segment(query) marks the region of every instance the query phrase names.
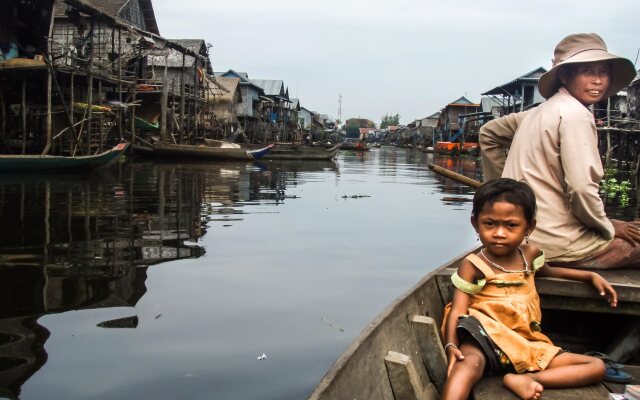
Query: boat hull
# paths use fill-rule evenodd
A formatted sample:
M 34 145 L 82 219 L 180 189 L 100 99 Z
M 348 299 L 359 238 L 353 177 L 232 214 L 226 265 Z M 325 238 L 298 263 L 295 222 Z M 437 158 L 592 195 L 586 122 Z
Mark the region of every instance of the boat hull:
M 239 148 L 232 148 L 214 147 L 203 145 L 198 146 L 194 145 L 182 145 L 157 143 L 153 145 L 154 154 L 159 156 L 198 159 L 229 160 L 250 160 L 259 159 L 265 156 L 272 149 L 273 144 L 259 149 L 250 150 Z
M 331 160 L 337 155 L 340 149 L 340 145 L 336 145 L 330 148 L 320 147 L 316 147 L 301 145 L 283 145 L 277 144 L 271 152 L 264 157 L 264 159 L 275 160 Z
M 436 399 L 446 379 L 446 360 L 439 332 L 442 323 L 444 306 L 452 300 L 454 289 L 450 277 L 468 252 L 466 252 L 428 274 L 406 293 L 397 299 L 372 321 L 338 359 L 325 375 L 310 396 L 310 400 L 352 399 L 391 400 L 399 398 L 395 391 L 408 393 L 417 388 L 398 387 L 411 381 L 420 387 L 415 392 L 430 393 L 423 398 Z M 541 299 L 544 319 L 543 331 L 559 346 L 578 352 L 595 349 L 600 351 L 604 341 L 607 348 L 622 349 L 628 341 L 610 333 L 621 331 L 627 326 L 637 326 L 637 319 L 640 314 L 640 269 L 600 271 L 618 292 L 618 307 L 612 309 L 588 283 L 551 278 L 536 278 L 536 286 Z M 608 391 L 603 384 L 585 388 L 545 390 L 546 399 L 590 398 L 608 398 Z M 475 386 L 474 396 L 477 400 L 511 398 L 511 394 L 503 387 L 500 379 L 485 379 Z M 610 324 L 597 337 L 594 322 L 607 317 Z M 585 393 L 598 393 L 595 397 L 585 396 Z M 636 346 L 630 354 L 638 354 Z M 398 379 L 397 370 L 404 378 Z M 399 357 L 404 363 L 396 363 Z
M 0 171 L 47 171 L 56 170 L 93 169 L 109 165 L 116 161 L 126 150 L 129 144 L 121 143 L 111 149 L 96 155 L 80 156 L 60 156 L 38 155 L 0 155 Z

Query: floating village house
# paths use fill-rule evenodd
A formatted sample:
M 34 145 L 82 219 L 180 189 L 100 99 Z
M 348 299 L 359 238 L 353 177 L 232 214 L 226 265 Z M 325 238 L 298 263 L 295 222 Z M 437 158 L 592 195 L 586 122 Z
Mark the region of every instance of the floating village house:
M 540 78 L 547 71 L 544 67 L 540 67 L 529 72 L 506 83 L 498 86 L 486 92 L 482 93 L 482 96 L 487 96 L 492 98 L 503 107 L 501 115 L 505 115 L 514 112 L 523 111 L 544 101 L 538 90 L 537 85 Z
M 244 131 L 249 138 L 251 142 L 265 141 L 264 133 L 260 131 L 260 122 L 261 100 L 267 99 L 264 95 L 264 90 L 249 79 L 247 72 L 237 72 L 231 69 L 224 72 L 214 72 L 214 77 L 238 78 L 240 87 L 242 102 L 238 105 L 238 109 L 237 113 L 239 121 Z
M 207 128 L 213 131 L 214 138 L 219 139 L 223 139 L 238 131 L 239 125 L 238 114 L 239 106 L 242 102 L 240 83 L 240 79 L 236 77 L 219 77 L 215 79 L 216 86 L 211 85 L 207 91 L 207 103 L 211 105 L 213 118 L 207 122 Z
M 288 105 L 290 102 L 288 91 L 282 80 L 278 80 L 254 79 L 253 82 L 264 90 L 264 98 L 262 102 L 262 115 L 267 118 L 262 122 L 261 127 L 265 134 L 267 140 L 284 141 L 292 141 L 294 137 L 294 133 L 289 128 Z
M 463 96 L 458 99 L 448 104 L 441 110 L 437 128 L 440 135 L 440 140 L 449 141 L 454 141 L 458 140 L 458 136 L 462 131 L 463 127 L 461 121 L 461 115 L 479 112 L 480 104 L 471 103 L 466 97 Z
M 162 141 L 181 144 L 192 144 L 209 135 L 206 126 L 212 112 L 205 100 L 209 88 L 218 86 L 208 77 L 213 75 L 207 45 L 203 39 L 172 39 L 169 41 L 181 47 L 177 49 L 162 49 L 148 52 L 145 83 L 138 85 L 138 98 L 142 100 L 136 121 L 136 126 L 148 142 L 150 138 L 142 132 L 153 134 L 156 131 Z M 167 115 L 166 126 L 160 126 L 158 122 L 164 108 Z M 215 97 L 216 92 L 212 92 L 210 97 Z
M 204 56 L 179 44 L 160 37 L 150 1 L 140 0 L 90 2 L 86 0 L 29 1 L 9 0 L 0 4 L 0 43 L 2 50 L 0 61 L 0 151 L 11 154 L 36 154 L 81 155 L 94 154 L 117 142 L 126 140 L 136 143 L 136 114 L 142 103 L 137 93 L 155 80 L 147 68 L 148 56 L 164 56 L 173 51 L 200 59 Z M 160 105 L 167 104 L 168 92 L 166 86 L 154 88 L 163 94 Z M 167 117 L 160 119 L 159 133 L 166 133 Z M 193 117 L 187 123 L 198 130 Z

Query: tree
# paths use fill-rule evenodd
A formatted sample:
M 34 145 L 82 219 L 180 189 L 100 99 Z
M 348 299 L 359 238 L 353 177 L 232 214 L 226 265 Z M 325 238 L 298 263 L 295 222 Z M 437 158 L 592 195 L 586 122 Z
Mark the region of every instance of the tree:
M 398 126 L 400 121 L 400 115 L 401 114 L 397 113 L 395 115 L 385 114 L 382 118 L 382 120 L 380 126 L 381 129 L 384 129 L 390 126 Z

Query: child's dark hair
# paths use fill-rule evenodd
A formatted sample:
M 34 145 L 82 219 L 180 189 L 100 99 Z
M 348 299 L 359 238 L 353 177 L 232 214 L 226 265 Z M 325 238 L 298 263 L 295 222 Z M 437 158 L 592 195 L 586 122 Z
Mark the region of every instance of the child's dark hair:
M 526 219 L 529 224 L 533 223 L 536 212 L 536 201 L 535 194 L 527 184 L 508 178 L 499 178 L 488 182 L 482 185 L 476 192 L 473 199 L 472 218 L 476 221 L 479 214 L 483 209 L 485 205 L 492 205 L 498 201 L 503 201 L 522 207 Z

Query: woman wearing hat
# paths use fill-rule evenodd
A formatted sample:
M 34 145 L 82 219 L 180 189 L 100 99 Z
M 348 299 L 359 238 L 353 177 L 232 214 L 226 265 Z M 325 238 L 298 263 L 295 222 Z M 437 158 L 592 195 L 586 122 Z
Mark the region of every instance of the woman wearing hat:
M 526 182 L 535 192 L 538 206 L 536 230 L 531 234 L 530 240 L 544 249 L 549 263 L 596 269 L 640 266 L 640 224 L 607 219 L 598 191 L 603 171 L 597 144 L 597 132 L 594 117 L 588 107 L 609 97 L 628 85 L 637 74 L 630 60 L 609 53 L 603 40 L 596 33 L 567 35 L 556 47 L 553 60 L 553 67 L 540 78 L 538 85 L 539 93 L 548 100 L 530 111 L 507 115 L 486 124 L 479 130 L 485 180 L 490 180 L 501 176 Z

